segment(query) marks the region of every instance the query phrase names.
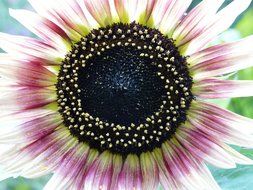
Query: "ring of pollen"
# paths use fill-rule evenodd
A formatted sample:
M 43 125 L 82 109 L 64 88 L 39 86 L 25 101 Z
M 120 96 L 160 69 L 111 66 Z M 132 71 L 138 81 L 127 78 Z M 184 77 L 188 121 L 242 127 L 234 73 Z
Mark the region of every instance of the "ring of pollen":
M 78 138 L 80 142 L 88 143 L 91 147 L 100 151 L 109 150 L 113 152 L 125 155 L 132 153 L 137 154 L 148 151 L 160 146 L 165 141 L 171 138 L 181 123 L 185 122 L 186 118 L 186 113 L 193 98 L 191 91 L 192 81 L 188 70 L 186 58 L 181 56 L 173 40 L 168 38 L 157 30 L 146 27 L 133 22 L 129 24 L 117 23 L 103 28 L 95 29 L 73 46 L 63 62 L 58 77 L 57 89 L 59 110 L 63 118 L 65 126 L 69 129 L 72 135 Z

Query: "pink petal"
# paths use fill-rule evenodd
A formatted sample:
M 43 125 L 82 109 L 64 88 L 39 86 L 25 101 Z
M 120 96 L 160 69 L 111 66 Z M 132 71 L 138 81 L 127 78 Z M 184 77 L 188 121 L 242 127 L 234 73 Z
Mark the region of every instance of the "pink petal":
M 53 114 L 44 115 L 40 117 L 36 118 L 32 118 L 29 120 L 21 124 L 14 127 L 12 127 L 8 126 L 8 122 L 5 123 L 5 126 L 2 126 L 0 130 L 1 131 L 0 140 L 1 143 L 11 143 L 15 144 L 29 142 L 39 139 L 51 133 L 57 127 L 62 123 L 62 120 L 61 115 L 60 117 L 58 113 L 51 113 Z M 14 116 L 16 115 L 12 115 L 12 117 Z
M 176 39 L 176 44 L 179 46 L 184 44 L 188 42 L 194 38 L 195 37 L 201 34 L 206 28 L 210 21 L 212 21 L 212 20 L 219 8 L 225 0 L 202 0 L 196 7 L 191 10 L 187 16 L 182 20 L 173 33 L 173 39 Z
M 36 61 L 27 61 L 29 62 L 18 60 L 10 60 L 8 57 L 4 56 L 5 57 L 0 57 L 0 72 L 2 76 L 11 80 L 21 85 L 33 87 L 46 87 L 53 86 L 56 84 L 57 80 L 57 76 L 53 73 L 41 65 L 41 63 Z
M 74 189 L 78 190 L 81 189 L 85 189 L 85 184 L 87 187 L 87 184 L 85 180 L 88 173 L 88 171 L 93 165 L 98 158 L 99 156 L 99 152 L 95 150 L 91 149 L 90 148 L 89 154 L 88 154 L 86 159 L 85 162 L 81 168 L 80 173 L 79 171 L 78 175 L 73 182 L 73 183 L 70 188 L 70 189 Z M 92 189 L 92 187 L 88 187 L 87 189 Z
M 213 78 L 211 79 L 205 79 L 195 82 L 193 86 L 192 91 L 194 95 L 200 98 L 207 98 L 205 99 L 214 98 L 223 98 L 242 97 L 253 96 L 253 82 L 251 81 L 243 80 L 245 81 L 224 80 Z
M 2 124 L 4 125 L 0 128 L 1 133 L 0 138 L 0 142 L 3 143 L 15 144 L 22 143 L 28 143 L 41 138 L 51 133 L 62 123 L 62 120 L 61 115 L 60 117 L 58 113 L 52 113 L 50 114 L 41 116 L 41 117 L 36 118 L 32 118 L 29 120 L 21 124 L 14 127 L 11 127 L 7 125 L 8 121 L 6 125 Z
M 71 41 L 65 32 L 57 25 L 51 21 L 36 14 L 30 11 L 22 10 L 10 10 L 10 15 L 17 20 L 32 32 L 42 39 L 53 47 L 62 52 L 63 52 L 67 53 L 70 49 L 71 43 Z
M 123 168 L 120 174 L 118 184 L 118 189 L 127 190 L 132 189 L 141 190 L 142 182 L 142 177 L 139 159 L 137 155 L 133 155 L 129 154 L 126 159 L 124 163 Z
M 152 10 L 149 20 L 147 21 L 147 25 L 151 27 L 159 28 L 162 32 L 166 34 L 170 33 L 177 24 L 185 12 L 189 5 L 191 1 L 191 0 L 184 1 L 180 0 L 156 0 L 154 4 Z M 169 22 L 167 20 L 171 19 Z
M 237 42 L 228 43 L 211 47 L 199 52 L 194 54 L 187 60 L 190 65 L 190 70 L 195 80 L 202 80 L 200 79 L 216 76 L 230 73 L 253 66 L 253 45 L 252 47 L 253 41 L 253 36 L 250 36 L 241 40 Z
M 120 173 L 122 169 L 123 164 L 123 160 L 122 156 L 118 155 L 114 155 L 112 161 L 113 159 L 113 161 L 112 165 L 113 163 L 112 170 L 113 168 L 112 175 L 112 179 L 111 183 L 110 190 L 118 190 L 118 180 Z
M 189 161 L 190 160 L 186 160 L 186 157 L 182 155 L 182 153 L 178 155 L 174 149 L 173 151 L 173 148 L 171 144 L 164 143 L 162 147 L 163 155 L 163 157 L 166 163 L 166 167 L 170 169 L 171 174 L 178 184 L 182 184 L 183 187 L 197 188 L 198 184 L 196 183 L 193 182 L 195 181 L 188 180 L 187 175 L 191 174 L 190 173 L 190 168 L 193 167 Z
M 205 48 L 215 37 L 229 28 L 233 23 L 237 17 L 239 15 L 250 5 L 251 1 L 252 0 L 242 0 L 244 1 L 238 0 L 234 0 L 234 1 L 229 4 L 229 5 L 218 12 L 210 22 L 206 26 L 205 30 L 202 31 L 201 34 L 196 35 L 193 40 L 192 40 L 188 43 L 180 47 L 179 48 L 182 53 L 183 51 L 185 55 L 190 55 Z

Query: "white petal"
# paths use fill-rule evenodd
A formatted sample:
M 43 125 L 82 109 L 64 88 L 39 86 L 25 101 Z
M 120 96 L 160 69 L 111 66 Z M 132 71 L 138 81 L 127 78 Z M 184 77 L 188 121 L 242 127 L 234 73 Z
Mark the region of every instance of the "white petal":
M 223 144 L 222 147 L 229 153 L 236 163 L 244 165 L 251 165 L 253 164 L 253 160 L 252 160 L 241 154 L 229 146 L 225 144 Z

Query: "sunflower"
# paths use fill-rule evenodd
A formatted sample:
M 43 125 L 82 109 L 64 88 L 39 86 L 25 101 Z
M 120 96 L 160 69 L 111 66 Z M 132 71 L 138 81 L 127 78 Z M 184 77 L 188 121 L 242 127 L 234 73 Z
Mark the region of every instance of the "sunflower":
M 209 47 L 210 42 L 218 35 L 230 27 L 238 15 L 248 7 L 252 0 L 235 0 L 222 9 L 223 0 L 204 0 L 188 12 L 192 0 L 35 0 L 28 0 L 37 13 L 25 10 L 9 10 L 11 15 L 40 38 L 33 38 L 0 33 L 0 47 L 7 52 L 0 55 L 0 72 L 2 77 L 0 105 L 3 110 L 0 119 L 0 164 L 6 178 L 20 176 L 33 179 L 53 172 L 52 177 L 45 187 L 44 190 L 154 190 L 160 185 L 167 190 L 211 190 L 220 189 L 207 167 L 206 163 L 222 168 L 234 168 L 238 164 L 253 164 L 251 160 L 229 146 L 234 145 L 249 148 L 253 147 L 253 134 L 252 120 L 236 114 L 210 103 L 209 99 L 214 99 L 252 96 L 253 81 L 227 80 L 229 74 L 253 66 L 253 36 L 238 41 Z

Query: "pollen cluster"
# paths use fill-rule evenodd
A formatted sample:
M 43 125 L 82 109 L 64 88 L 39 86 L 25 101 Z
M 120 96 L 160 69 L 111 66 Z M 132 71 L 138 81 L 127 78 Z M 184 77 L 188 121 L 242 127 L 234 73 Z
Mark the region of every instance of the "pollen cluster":
M 88 143 L 92 147 L 100 151 L 109 150 L 116 153 L 125 154 L 133 153 L 137 154 L 154 149 L 170 138 L 180 124 L 186 120 L 186 113 L 193 98 L 191 91 L 192 81 L 188 71 L 186 58 L 181 56 L 174 44 L 173 40 L 166 37 L 157 30 L 146 27 L 135 23 L 127 24 L 118 23 L 104 28 L 95 29 L 73 46 L 71 51 L 67 54 L 65 59 L 62 64 L 58 79 L 57 87 L 59 111 L 63 118 L 65 126 L 68 127 L 72 135 L 78 138 L 80 142 Z

